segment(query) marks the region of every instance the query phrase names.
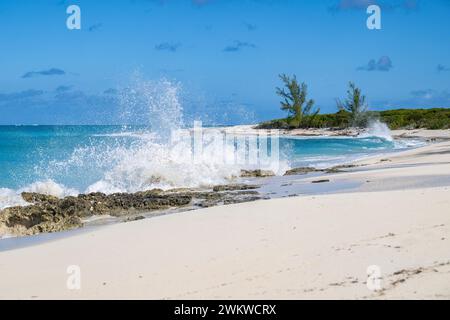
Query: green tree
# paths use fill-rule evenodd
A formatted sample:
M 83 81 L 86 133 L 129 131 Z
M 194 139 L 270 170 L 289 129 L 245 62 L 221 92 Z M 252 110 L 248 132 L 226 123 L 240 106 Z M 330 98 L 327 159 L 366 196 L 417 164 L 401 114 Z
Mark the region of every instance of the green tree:
M 367 123 L 367 111 L 368 107 L 366 103 L 366 97 L 362 94 L 361 89 L 357 87 L 353 82 L 349 82 L 349 88 L 347 91 L 347 99 L 343 102 L 337 98 L 337 106 L 340 111 L 347 111 L 350 115 L 350 121 L 349 125 L 359 127 L 364 127 Z
M 286 88 L 276 88 L 276 93 L 283 99 L 281 102 L 281 109 L 288 112 L 288 122 L 291 127 L 310 127 L 320 110 L 319 108 L 313 112 L 314 100 L 307 100 L 307 86 L 304 82 L 299 84 L 295 75 L 291 78 L 285 74 L 279 76 Z

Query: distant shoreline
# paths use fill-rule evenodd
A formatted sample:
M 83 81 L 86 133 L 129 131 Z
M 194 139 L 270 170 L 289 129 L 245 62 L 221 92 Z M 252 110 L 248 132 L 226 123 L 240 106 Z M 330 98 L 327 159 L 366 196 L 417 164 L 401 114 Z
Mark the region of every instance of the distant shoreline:
M 348 128 L 344 129 L 332 128 L 319 128 L 297 129 L 263 129 L 257 128 L 259 124 L 253 124 L 249 125 L 240 125 L 225 127 L 217 127 L 227 132 L 232 132 L 236 134 L 245 134 L 274 133 L 285 136 L 319 137 L 356 137 L 361 134 L 368 132 L 368 129 L 358 128 Z M 443 141 L 450 140 L 450 129 L 438 129 L 434 130 L 424 129 L 400 129 L 396 130 L 390 130 L 390 133 L 393 139 L 410 138 L 416 138 L 434 142 L 437 140 Z M 209 128 L 205 128 L 206 131 Z

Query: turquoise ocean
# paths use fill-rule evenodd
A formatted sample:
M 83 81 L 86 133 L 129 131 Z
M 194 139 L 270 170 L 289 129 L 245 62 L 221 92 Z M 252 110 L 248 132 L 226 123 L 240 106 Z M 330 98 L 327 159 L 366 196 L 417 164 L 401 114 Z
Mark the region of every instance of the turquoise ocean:
M 217 145 L 205 143 L 204 149 L 205 157 L 198 163 L 192 162 L 192 149 L 190 144 L 173 146 L 157 137 L 150 128 L 143 126 L 0 126 L 0 208 L 22 203 L 19 192 L 30 191 L 51 194 L 61 197 L 89 192 L 133 192 L 155 188 L 196 187 L 225 183 L 247 166 L 241 165 L 224 165 L 214 159 L 219 156 Z M 400 141 L 391 139 L 387 129 L 383 127 L 369 133 L 356 137 L 279 137 L 279 158 L 274 171 L 278 174 L 282 174 L 288 169 L 302 166 L 325 167 L 346 163 L 369 156 L 417 147 L 424 142 L 414 140 Z M 233 151 L 235 146 L 229 146 Z

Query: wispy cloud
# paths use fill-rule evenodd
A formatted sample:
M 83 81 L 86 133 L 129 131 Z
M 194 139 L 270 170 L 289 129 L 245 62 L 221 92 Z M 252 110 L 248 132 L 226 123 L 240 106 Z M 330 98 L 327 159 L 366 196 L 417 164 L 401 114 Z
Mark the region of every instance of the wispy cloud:
M 406 108 L 446 108 L 450 107 L 450 94 L 447 90 L 442 91 L 431 89 L 420 89 L 411 91 L 407 97 L 403 99 L 388 100 L 384 100 L 374 101 L 374 105 L 380 106 L 381 109 Z
M 246 27 L 248 31 L 253 31 L 257 29 L 257 26 L 254 24 L 249 23 L 245 23 L 245 27 Z
M 194 5 L 201 6 L 208 4 L 212 2 L 212 0 L 192 0 L 192 2 Z
M 432 97 L 434 92 L 434 90 L 428 89 L 426 90 L 415 90 L 411 91 L 411 95 L 415 97 L 419 97 L 421 98 L 428 99 Z
M 349 10 L 354 10 L 365 9 L 370 5 L 375 4 L 379 4 L 379 1 L 375 0 L 340 0 L 335 4 L 330 7 L 330 10 L 334 11 Z
M 176 52 L 181 46 L 181 44 L 179 43 L 174 43 L 165 42 L 158 44 L 155 46 L 155 50 L 162 51 Z
M 450 68 L 445 66 L 441 64 L 438 64 L 436 68 L 439 73 L 441 72 L 445 72 L 450 71 Z
M 450 107 L 450 93 L 446 91 L 439 91 L 431 89 L 426 89 L 422 90 L 415 90 L 410 92 L 413 98 L 411 101 L 418 105 L 434 107 Z
M 72 86 L 61 85 L 59 86 L 55 89 L 55 92 L 60 93 L 68 91 L 72 89 Z
M 357 68 L 357 70 L 366 71 L 382 71 L 386 72 L 392 70 L 393 66 L 391 59 L 387 56 L 381 56 L 377 62 L 375 59 L 371 59 L 368 63 L 367 65 L 363 66 Z
M 118 92 L 118 90 L 113 88 L 110 88 L 106 89 L 103 93 L 107 95 L 116 95 Z
M 65 75 L 66 73 L 65 71 L 57 68 L 53 68 L 49 69 L 40 71 L 34 71 L 26 72 L 23 76 L 22 74 L 22 78 L 30 78 L 38 76 L 48 76 L 61 75 Z
M 32 98 L 43 95 L 44 91 L 40 90 L 28 89 L 30 90 L 26 90 L 17 92 L 2 94 L 0 94 L 0 103 L 6 102 L 10 102 L 19 100 Z
M 233 43 L 235 44 L 229 45 L 223 49 L 223 51 L 228 52 L 237 52 L 243 50 L 241 49 L 250 48 L 256 48 L 256 45 L 252 43 L 248 42 L 236 41 Z
M 392 10 L 397 9 L 402 9 L 408 11 L 418 10 L 419 4 L 419 0 L 399 0 L 395 1 L 371 0 L 339 0 L 333 5 L 328 9 L 332 12 L 336 12 L 350 10 L 365 10 L 368 6 L 373 5 L 377 5 L 384 9 Z
M 89 33 L 90 32 L 98 31 L 101 27 L 102 29 L 103 24 L 101 23 L 97 23 L 92 25 L 88 28 Z
M 131 3 L 154 3 L 160 5 L 165 5 L 171 2 L 174 2 L 174 0 L 170 1 L 172 0 L 130 0 Z M 191 0 L 191 3 L 196 6 L 203 6 L 209 4 L 213 2 L 213 0 Z
M 168 74 L 181 73 L 185 71 L 184 69 L 180 68 L 160 68 L 158 71 L 163 74 Z
M 105 124 L 118 123 L 122 124 L 123 120 L 120 116 L 120 108 L 118 99 L 116 95 L 100 93 L 87 93 L 80 90 L 66 90 L 68 86 L 60 86 L 62 90 L 55 90 L 47 91 L 31 89 L 27 90 L 7 93 L 0 93 L 0 109 L 2 112 L 0 119 L 0 124 L 21 123 L 39 123 L 82 124 Z
M 409 11 L 412 10 L 417 10 L 419 7 L 419 0 L 405 0 L 400 3 L 400 7 L 404 9 Z

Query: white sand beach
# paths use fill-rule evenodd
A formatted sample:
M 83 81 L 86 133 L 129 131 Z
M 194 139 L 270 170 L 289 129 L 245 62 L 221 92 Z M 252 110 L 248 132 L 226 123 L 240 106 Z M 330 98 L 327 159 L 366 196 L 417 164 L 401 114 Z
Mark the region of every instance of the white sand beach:
M 355 180 L 365 183 L 359 191 L 322 195 L 293 197 L 222 206 L 174 214 L 126 223 L 110 225 L 31 246 L 0 252 L 0 299 L 9 299 L 230 299 L 443 299 L 450 299 L 450 140 L 416 149 L 363 161 L 364 167 L 347 173 L 329 174 L 330 184 L 340 180 Z M 80 266 L 81 290 L 69 290 L 67 268 L 72 265 Z M 414 132 L 392 132 L 396 135 L 449 138 L 450 130 L 438 132 L 418 130 Z M 367 286 L 369 265 L 380 271 L 380 287 Z

